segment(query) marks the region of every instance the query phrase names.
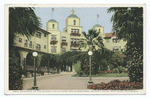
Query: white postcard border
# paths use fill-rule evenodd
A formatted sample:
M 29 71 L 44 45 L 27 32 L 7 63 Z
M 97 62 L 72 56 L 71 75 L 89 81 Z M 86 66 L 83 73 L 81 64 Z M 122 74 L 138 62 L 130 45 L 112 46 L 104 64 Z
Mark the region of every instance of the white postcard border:
M 146 4 L 127 4 L 129 3 L 123 4 L 108 4 L 104 3 L 102 4 L 5 4 L 5 31 L 4 29 L 5 35 L 5 47 L 4 45 L 5 53 L 5 65 L 4 81 L 5 85 L 4 90 L 5 88 L 5 92 L 6 96 L 8 94 L 109 94 L 107 95 L 112 94 L 146 94 Z M 143 61 L 143 66 L 144 64 L 143 73 L 143 89 L 141 90 L 87 90 L 89 89 L 85 90 L 8 90 L 9 82 L 8 84 L 9 73 L 8 75 L 9 70 L 8 66 L 9 62 L 8 43 L 8 23 L 9 25 L 8 16 L 8 11 L 9 7 L 81 7 L 79 8 L 84 7 L 84 8 L 87 7 L 143 7 L 143 40 L 143 54 L 144 52 Z

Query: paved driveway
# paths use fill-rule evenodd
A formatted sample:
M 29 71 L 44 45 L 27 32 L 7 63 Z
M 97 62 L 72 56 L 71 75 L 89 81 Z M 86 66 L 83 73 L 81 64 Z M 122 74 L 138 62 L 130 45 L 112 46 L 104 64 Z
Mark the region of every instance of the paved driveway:
M 61 74 L 57 74 L 37 77 L 37 86 L 38 86 L 40 90 L 86 90 L 86 88 L 88 84 L 89 77 L 71 77 L 72 74 L 76 74 L 75 73 L 71 73 L 63 72 Z M 92 79 L 94 83 L 109 82 L 112 80 L 117 79 L 122 80 L 126 80 L 130 78 L 126 77 L 107 77 L 109 78 L 105 77 L 92 77 Z M 33 77 L 31 78 L 27 78 L 23 79 L 23 90 L 27 90 L 31 88 L 32 88 L 33 84 Z

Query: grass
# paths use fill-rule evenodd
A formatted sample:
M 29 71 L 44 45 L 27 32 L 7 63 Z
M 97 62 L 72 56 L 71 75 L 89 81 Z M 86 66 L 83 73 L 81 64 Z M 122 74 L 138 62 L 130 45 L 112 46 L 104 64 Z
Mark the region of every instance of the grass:
M 122 74 L 116 73 L 108 73 L 106 74 L 100 74 L 92 75 L 92 77 L 128 77 L 128 73 L 120 73 Z M 74 77 L 90 77 L 88 75 L 84 74 L 81 76 L 77 75 L 79 74 L 75 74 L 71 76 Z

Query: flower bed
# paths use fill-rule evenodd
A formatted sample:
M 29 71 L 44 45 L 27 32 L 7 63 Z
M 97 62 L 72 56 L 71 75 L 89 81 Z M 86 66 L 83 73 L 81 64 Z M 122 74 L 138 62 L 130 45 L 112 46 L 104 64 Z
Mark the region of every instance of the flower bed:
M 101 71 L 101 73 L 114 73 L 114 71 L 113 70 L 110 70 L 106 71 Z
M 71 43 L 71 47 L 78 47 L 79 44 L 74 44 L 76 43 L 72 44 Z
M 67 46 L 67 43 L 66 42 L 62 42 L 61 44 L 63 47 L 63 45 Z
M 139 89 L 143 89 L 143 82 L 135 82 L 137 83 L 133 82 L 123 81 L 117 80 L 113 80 L 115 81 L 112 81 L 108 83 L 103 83 L 103 82 L 99 84 L 92 84 L 87 86 L 88 89 L 99 90 L 132 90 Z
M 71 35 L 76 36 L 80 36 L 82 34 L 76 33 L 71 33 Z
M 56 44 L 58 42 L 56 41 L 51 41 L 50 44 Z

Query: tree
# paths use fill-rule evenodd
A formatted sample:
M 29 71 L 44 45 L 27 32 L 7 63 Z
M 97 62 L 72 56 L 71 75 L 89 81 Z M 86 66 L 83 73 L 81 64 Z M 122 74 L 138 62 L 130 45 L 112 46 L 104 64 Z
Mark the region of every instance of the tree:
M 109 59 L 111 56 L 113 52 L 105 48 L 101 48 L 103 49 L 99 49 L 95 51 L 94 51 L 93 55 L 93 59 L 96 63 L 97 66 L 96 69 L 99 69 L 100 66 L 100 70 L 102 70 L 106 71 L 108 69 L 108 65 L 111 69 L 112 68 L 110 62 L 109 64 Z
M 80 76 L 84 73 L 83 72 L 81 69 L 81 61 L 76 61 L 78 62 L 73 64 L 74 66 L 74 68 L 78 75 Z
M 118 68 L 116 67 L 121 66 L 123 65 L 123 58 L 122 58 L 120 53 L 118 52 L 116 52 L 110 57 L 109 62 L 110 64 L 114 65 L 114 68 Z
M 79 45 L 79 49 L 82 47 L 87 48 L 85 47 L 89 46 L 89 50 L 91 51 L 95 51 L 96 50 L 96 46 L 100 48 L 103 48 L 104 44 L 103 45 L 102 37 L 98 35 L 101 33 L 96 31 L 97 30 L 90 29 L 87 34 L 84 32 L 82 32 L 86 39 L 82 39 Z
M 112 15 L 111 20 L 113 23 L 113 31 L 117 33 L 117 36 L 119 39 L 124 38 L 122 39 L 127 40 L 127 44 L 126 51 L 127 59 L 129 63 L 128 64 L 129 68 L 129 73 L 130 81 L 143 81 L 143 8 L 141 7 L 125 7 L 121 8 L 117 7 L 112 7 L 108 9 L 108 12 L 114 12 L 113 17 Z
M 17 62 L 19 61 L 16 61 L 18 57 L 15 55 L 14 55 L 16 51 L 18 51 L 19 50 L 15 47 L 14 46 L 14 40 L 17 34 L 24 35 L 28 38 L 33 35 L 36 30 L 39 30 L 39 26 L 41 25 L 39 19 L 35 14 L 34 12 L 34 8 L 28 7 L 10 7 L 9 10 L 9 89 L 11 90 L 15 90 L 22 89 L 22 85 L 21 74 L 22 76 L 21 71 L 23 71 L 19 69 L 21 69 L 21 67 Z M 18 76 L 17 78 L 15 77 L 16 75 Z
M 87 34 L 84 32 L 83 31 L 83 35 L 84 35 L 86 39 L 82 41 L 81 40 L 80 46 L 79 48 L 83 47 L 87 48 L 85 47 L 89 46 L 89 50 L 88 48 L 89 51 L 93 51 L 93 53 L 92 57 L 94 62 L 96 62 L 96 64 L 94 64 L 95 70 L 96 73 L 101 65 L 102 70 L 103 69 L 106 69 L 108 65 L 108 58 L 110 57 L 111 53 L 111 51 L 105 48 L 104 47 L 103 40 L 101 36 L 100 37 L 100 32 L 95 31 L 97 30 L 90 29 Z

